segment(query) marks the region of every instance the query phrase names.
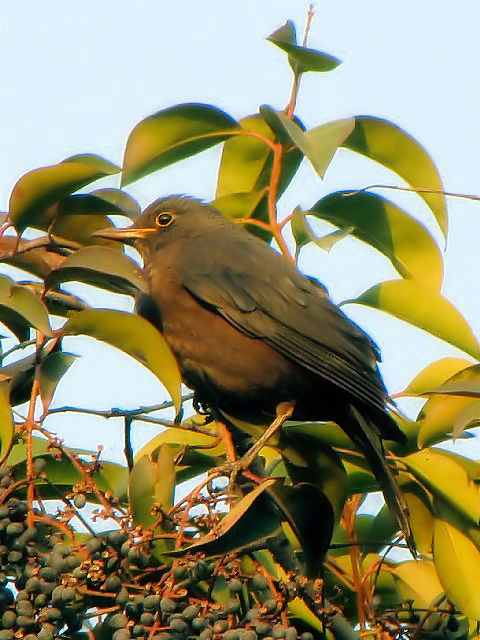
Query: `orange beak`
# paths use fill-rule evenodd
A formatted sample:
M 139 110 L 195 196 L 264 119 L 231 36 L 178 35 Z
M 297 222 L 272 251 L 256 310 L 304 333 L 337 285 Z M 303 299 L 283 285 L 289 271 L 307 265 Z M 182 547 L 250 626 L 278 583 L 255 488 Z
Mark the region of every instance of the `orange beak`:
M 98 237 L 121 242 L 127 244 L 132 244 L 135 240 L 147 238 L 151 233 L 156 233 L 156 229 L 152 228 L 145 228 L 129 227 L 127 228 L 112 228 L 95 231 L 92 235 Z

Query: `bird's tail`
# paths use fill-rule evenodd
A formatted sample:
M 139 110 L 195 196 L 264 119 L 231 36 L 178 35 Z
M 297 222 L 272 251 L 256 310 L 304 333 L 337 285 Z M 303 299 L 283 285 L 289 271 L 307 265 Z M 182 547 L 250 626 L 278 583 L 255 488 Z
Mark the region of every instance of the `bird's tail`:
M 403 533 L 411 553 L 415 556 L 415 546 L 408 516 L 408 507 L 394 476 L 386 461 L 383 450 L 382 441 L 374 424 L 366 418 L 356 409 L 351 406 L 353 424 L 347 425 L 346 431 L 351 439 L 358 445 L 365 456 L 383 492 L 386 504 L 393 514 L 400 529 Z

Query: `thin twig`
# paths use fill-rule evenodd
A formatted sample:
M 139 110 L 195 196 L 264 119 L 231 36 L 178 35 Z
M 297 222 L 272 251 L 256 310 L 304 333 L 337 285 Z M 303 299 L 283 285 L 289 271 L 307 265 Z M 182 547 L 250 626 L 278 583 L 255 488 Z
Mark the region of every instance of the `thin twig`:
M 286 111 L 287 117 L 292 118 L 295 109 L 302 73 L 298 69 L 298 65 L 294 71 L 294 78 L 289 102 Z M 301 47 L 306 48 L 308 42 L 308 38 L 314 13 L 313 5 L 310 3 L 307 13 L 306 23 Z
M 405 187 L 394 185 L 376 184 L 372 184 L 361 189 L 341 194 L 345 197 L 351 197 L 370 190 L 373 189 L 385 189 L 394 190 L 417 193 L 422 193 L 467 199 L 475 201 L 480 201 L 480 196 L 476 195 L 459 193 L 420 187 L 417 188 L 413 187 Z
M 165 402 L 151 406 L 141 407 L 131 410 L 115 408 L 107 410 L 95 410 L 83 408 L 78 408 L 70 406 L 65 406 L 52 409 L 49 409 L 48 414 L 49 415 L 56 413 L 69 412 L 89 413 L 94 415 L 98 415 L 107 419 L 111 418 L 126 417 L 134 417 L 143 414 L 174 407 L 174 401 L 165 401 Z M 194 395 L 193 392 L 182 396 L 182 403 L 193 399 Z

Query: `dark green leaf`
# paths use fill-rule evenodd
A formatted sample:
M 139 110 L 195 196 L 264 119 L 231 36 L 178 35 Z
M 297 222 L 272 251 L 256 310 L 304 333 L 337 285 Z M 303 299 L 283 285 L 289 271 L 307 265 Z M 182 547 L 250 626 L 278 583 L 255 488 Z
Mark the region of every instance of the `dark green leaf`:
M 178 105 L 163 110 L 145 119 L 135 126 L 128 138 L 124 158 L 122 184 L 127 184 L 157 170 L 207 149 L 230 137 L 238 130 L 238 123 L 224 112 L 210 105 L 192 103 Z
M 310 483 L 315 485 L 328 499 L 334 514 L 336 524 L 340 519 L 347 496 L 348 480 L 340 456 L 329 445 L 322 442 L 317 433 L 314 435 L 296 430 L 287 432 L 281 442 L 281 451 L 290 477 L 295 484 L 302 483 Z M 316 432 L 321 430 L 322 426 L 317 426 Z
M 386 120 L 368 116 L 355 116 L 356 123 L 354 131 L 343 144 L 343 146 L 375 160 L 398 174 L 412 187 L 439 191 L 443 191 L 443 185 L 437 169 L 427 151 L 412 137 L 399 127 Z M 445 197 L 441 194 L 420 193 L 420 195 L 432 211 L 443 233 L 447 233 L 447 211 Z
M 339 227 L 352 229 L 352 234 L 384 254 L 403 277 L 414 279 L 428 287 L 439 290 L 443 280 L 443 261 L 441 252 L 427 229 L 406 212 L 382 197 L 373 194 L 342 191 L 327 196 L 318 201 L 308 212 Z
M 10 197 L 9 210 L 10 219 L 18 230 L 22 231 L 28 226 L 35 225 L 36 219 L 41 216 L 47 208 L 78 189 L 93 181 L 105 176 L 116 173 L 121 170 L 116 166 L 99 157 L 85 154 L 85 156 L 76 156 L 58 164 L 37 169 L 29 172 L 20 178 L 15 185 Z
M 358 303 L 385 311 L 442 339 L 476 358 L 480 358 L 480 346 L 470 327 L 459 311 L 445 298 L 440 294 L 426 288 L 416 281 L 410 280 L 394 280 L 375 285 L 356 299 L 344 303 Z
M 96 309 L 82 311 L 74 314 L 62 329 L 64 335 L 87 335 L 111 344 L 128 354 L 152 371 L 164 385 L 174 402 L 177 412 L 181 409 L 181 396 L 180 391 L 181 379 L 177 363 L 170 349 L 162 336 L 147 320 L 135 315 L 118 311 Z
M 118 293 L 134 295 L 139 291 L 147 292 L 147 286 L 141 275 L 141 270 L 135 262 L 122 253 L 106 247 L 93 246 L 83 248 L 69 257 L 56 269 L 51 271 L 45 280 L 45 284 L 49 289 L 61 283 L 73 280 L 90 284 Z
M 323 492 L 316 486 L 310 483 L 304 482 L 293 486 L 283 485 L 274 486 L 269 489 L 269 493 L 294 532 L 303 550 L 307 575 L 313 577 L 320 576 L 323 558 L 329 546 L 333 530 L 335 517 L 331 504 Z

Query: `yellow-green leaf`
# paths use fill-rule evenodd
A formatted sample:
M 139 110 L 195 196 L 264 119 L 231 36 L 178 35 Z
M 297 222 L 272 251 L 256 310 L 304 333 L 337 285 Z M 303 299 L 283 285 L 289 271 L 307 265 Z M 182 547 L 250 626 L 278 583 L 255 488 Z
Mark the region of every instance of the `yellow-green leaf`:
M 469 325 L 459 311 L 442 295 L 431 290 L 412 280 L 395 280 L 385 282 L 375 285 L 353 300 L 349 300 L 344 303 L 354 303 L 366 305 L 389 313 L 442 339 L 477 359 L 480 358 L 480 346 Z
M 122 185 L 128 184 L 152 172 L 205 150 L 227 139 L 239 129 L 238 123 L 226 113 L 212 106 L 204 104 L 189 103 L 177 105 L 158 112 L 137 124 L 129 135 L 124 155 Z
M 478 525 L 480 518 L 480 493 L 479 488 L 470 478 L 466 470 L 460 462 L 463 457 L 454 455 L 449 455 L 437 449 L 424 449 L 400 459 L 401 461 L 422 485 L 436 497 L 456 512 L 461 514 L 468 522 Z
M 466 616 L 475 620 L 480 620 L 480 591 L 479 587 L 480 565 L 480 551 L 469 537 L 446 519 L 439 517 L 435 519 L 434 528 L 433 557 L 438 575 L 449 599 Z
M 141 270 L 138 265 L 124 254 L 108 247 L 93 246 L 82 248 L 67 258 L 58 268 L 51 271 L 45 280 L 46 287 L 50 288 L 64 282 L 73 280 L 92 284 L 116 292 L 134 295 L 139 291 L 147 292 L 147 286 L 141 274 Z
M 181 395 L 180 391 L 181 377 L 176 360 L 162 335 L 146 320 L 138 316 L 124 312 L 99 309 L 92 310 L 88 309 L 74 314 L 61 330 L 64 335 L 87 335 L 110 344 L 118 348 L 134 358 L 154 373 L 163 384 L 172 398 L 178 414 L 181 407 Z
M 409 519 L 416 548 L 419 553 L 423 554 L 427 554 L 431 553 L 433 534 L 433 525 L 434 521 L 430 501 L 427 494 L 419 484 L 413 481 L 410 481 L 401 485 L 403 496 L 407 504 L 409 515 Z
M 268 211 L 266 189 L 259 191 L 230 193 L 215 199 L 211 204 L 223 213 L 238 222 L 242 219 L 251 218 L 266 223 L 268 222 Z M 268 229 L 262 228 L 257 225 L 246 223 L 242 223 L 244 228 L 251 233 L 261 238 L 267 242 L 271 242 L 272 234 Z
M 327 169 L 337 150 L 351 133 L 355 126 L 355 121 L 352 117 L 326 123 L 316 127 L 307 131 L 303 131 L 294 121 L 281 112 L 275 112 L 280 123 L 283 128 L 288 134 L 294 143 L 304 154 L 310 161 L 313 167 L 320 177 L 323 178 Z
M 443 185 L 436 166 L 425 148 L 401 128 L 386 120 L 368 116 L 355 116 L 355 129 L 343 144 L 343 146 L 377 161 L 398 174 L 410 185 L 415 188 L 429 189 L 435 191 L 443 191 Z M 448 226 L 446 200 L 442 194 L 420 193 L 420 195 L 432 211 L 442 231 L 446 235 Z
M 199 447 L 205 449 L 208 454 L 212 456 L 219 456 L 225 454 L 225 448 L 223 442 L 217 444 L 218 437 L 215 434 L 209 435 L 192 431 L 186 429 L 172 427 L 165 430 L 153 438 L 142 447 L 135 456 L 135 462 L 145 455 L 150 456 L 154 458 L 160 447 L 165 444 L 175 445 L 194 448 Z
M 469 360 L 463 358 L 449 357 L 444 357 L 429 364 L 413 378 L 401 394 L 395 395 L 423 395 L 427 392 L 439 386 L 452 376 L 457 373 L 468 367 L 472 364 Z
M 227 140 L 224 145 L 218 174 L 216 195 L 217 199 L 230 194 L 249 192 L 262 192 L 269 186 L 273 159 L 273 154 L 269 145 L 261 137 L 273 141 L 275 137 L 274 133 L 261 114 L 255 114 L 242 119 L 239 123 L 244 133 L 240 135 L 236 135 Z M 303 159 L 303 155 L 296 147 L 284 152 L 278 188 L 278 196 L 279 198 L 291 181 Z
M 162 508 L 162 510 L 167 510 L 173 505 L 173 495 L 175 484 L 174 450 L 168 445 L 163 445 L 159 453 L 158 460 L 154 461 L 147 455 L 142 456 L 133 467 L 129 479 L 129 498 L 135 524 L 140 524 L 147 529 L 162 518 L 155 512 L 154 507 Z M 160 525 L 160 529 L 166 529 Z
M 36 328 L 47 336 L 52 336 L 52 330 L 49 324 L 47 309 L 37 295 L 26 286 L 16 285 L 13 280 L 4 276 L 0 276 L 0 322 L 4 322 L 9 327 L 10 323 L 23 325 L 27 329 L 30 327 Z
M 420 427 L 418 434 L 418 443 L 419 447 L 436 442 L 444 435 L 454 432 L 457 424 L 457 436 L 462 431 L 458 428 L 462 420 L 462 415 L 467 415 L 475 405 L 478 400 L 479 393 L 472 393 L 472 386 L 480 384 L 480 365 L 469 366 L 464 367 L 445 381 L 439 387 L 425 390 L 425 395 L 443 389 L 445 393 L 434 393 L 421 409 L 418 420 Z M 460 386 L 463 390 L 469 389 L 471 393 L 460 394 L 452 393 Z
M 402 277 L 416 280 L 427 287 L 440 290 L 443 279 L 443 260 L 441 252 L 428 230 L 419 222 L 402 209 L 383 197 L 368 193 L 357 193 L 350 191 L 341 191 L 329 195 L 318 201 L 308 212 L 337 226 L 341 229 L 352 228 L 352 235 L 369 244 L 386 256 Z
M 397 584 L 403 601 L 413 600 L 413 606 L 420 608 L 429 608 L 442 594 L 444 589 L 437 574 L 435 564 L 429 560 L 421 559 L 399 563 L 391 572 Z
M 18 230 L 23 231 L 28 225 L 35 225 L 36 217 L 41 216 L 48 207 L 89 183 L 102 177 L 119 172 L 120 168 L 97 156 L 86 155 L 73 157 L 54 165 L 33 170 L 22 176 L 15 185 L 10 196 L 9 209 L 9 217 Z
M 9 400 L 8 383 L 0 383 L 0 462 L 3 462 L 11 447 L 15 431 L 12 413 Z

